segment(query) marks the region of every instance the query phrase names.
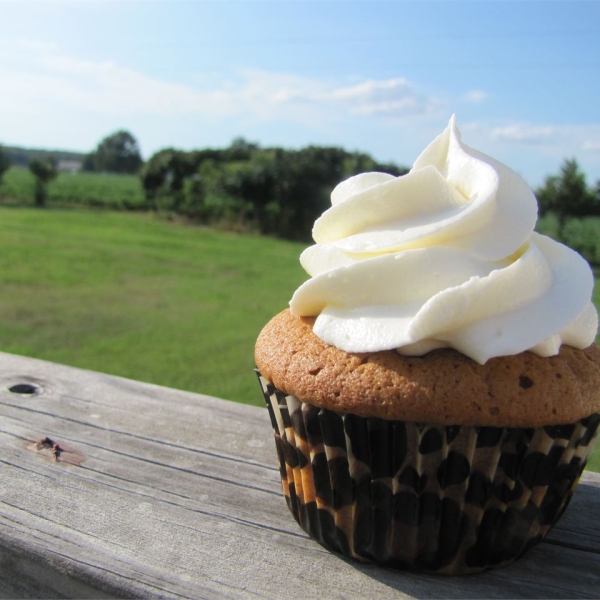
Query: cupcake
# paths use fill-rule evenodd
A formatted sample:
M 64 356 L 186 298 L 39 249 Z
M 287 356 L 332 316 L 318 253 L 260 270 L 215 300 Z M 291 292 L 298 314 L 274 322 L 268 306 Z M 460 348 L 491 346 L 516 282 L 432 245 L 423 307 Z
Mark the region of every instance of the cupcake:
M 311 277 L 294 293 L 289 309 L 272 318 L 258 337 L 255 354 L 257 370 L 274 429 L 283 490 L 289 508 L 302 528 L 325 547 L 353 558 L 397 568 L 419 569 L 446 574 L 464 574 L 508 564 L 545 537 L 567 506 L 596 439 L 600 417 L 600 350 L 593 344 L 599 319 L 590 299 L 594 278 L 585 260 L 565 246 L 533 232 L 537 214 L 536 198 L 523 180 L 503 164 L 463 144 L 453 117 L 445 131 L 423 151 L 408 174 L 398 178 L 382 173 L 365 173 L 342 182 L 332 191 L 332 206 L 314 223 L 314 244 L 303 253 L 300 261 Z

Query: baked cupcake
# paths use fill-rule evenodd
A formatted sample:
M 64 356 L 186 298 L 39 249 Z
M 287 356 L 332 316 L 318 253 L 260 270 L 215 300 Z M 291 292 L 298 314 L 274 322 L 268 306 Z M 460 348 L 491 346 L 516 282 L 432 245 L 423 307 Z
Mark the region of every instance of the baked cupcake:
M 274 429 L 284 494 L 290 510 L 303 529 L 323 545 L 353 558 L 399 568 L 421 569 L 448 574 L 476 572 L 511 562 L 543 538 L 567 506 L 596 439 L 600 417 L 600 352 L 594 344 L 598 317 L 590 300 L 594 278 L 586 262 L 574 251 L 532 231 L 538 214 L 534 195 L 523 180 L 505 166 L 463 144 L 453 117 L 446 130 L 427 147 L 408 174 L 397 178 L 381 173 L 360 174 L 338 185 L 332 193 L 332 207 L 316 221 L 313 233 L 316 243 L 302 254 L 301 263 L 312 277 L 295 292 L 288 311 L 281 312 L 262 330 L 256 345 L 256 365 Z

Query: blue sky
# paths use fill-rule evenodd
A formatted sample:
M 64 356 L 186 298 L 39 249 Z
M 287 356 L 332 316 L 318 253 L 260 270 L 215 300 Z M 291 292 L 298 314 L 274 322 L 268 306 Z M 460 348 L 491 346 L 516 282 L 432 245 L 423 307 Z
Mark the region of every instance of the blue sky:
M 125 127 L 137 137 L 145 157 L 168 145 L 180 148 L 225 147 L 238 135 L 261 144 L 298 148 L 311 144 L 333 145 L 370 153 L 378 159 L 410 166 L 426 144 L 443 129 L 454 112 L 466 143 L 505 162 L 536 187 L 547 174 L 556 173 L 565 157 L 576 157 L 592 184 L 600 179 L 600 2 L 463 1 L 388 2 L 256 1 L 56 1 L 0 0 L 0 144 L 89 151 L 108 133 Z

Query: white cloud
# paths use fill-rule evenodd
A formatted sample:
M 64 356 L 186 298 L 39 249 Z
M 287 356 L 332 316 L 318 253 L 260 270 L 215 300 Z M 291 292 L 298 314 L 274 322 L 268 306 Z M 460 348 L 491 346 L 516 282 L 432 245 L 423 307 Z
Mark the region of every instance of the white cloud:
M 138 112 L 166 115 L 190 113 L 210 109 L 213 113 L 227 108 L 222 104 L 226 100 L 218 91 L 200 92 L 187 85 L 163 81 L 109 61 L 97 62 L 76 59 L 55 53 L 37 45 L 23 45 L 19 58 L 13 66 L 10 61 L 0 61 L 0 79 L 3 93 L 0 99 L 0 106 L 5 110 L 26 106 L 38 108 L 50 105 L 54 111 L 59 107 L 63 109 L 78 108 L 90 113 L 113 114 L 123 114 Z
M 596 141 L 586 140 L 583 144 L 582 148 L 586 151 L 593 152 L 600 152 L 600 141 Z
M 184 115 L 225 116 L 244 116 L 262 120 L 285 119 L 300 122 L 326 116 L 335 120 L 347 115 L 394 117 L 427 113 L 437 104 L 434 100 L 417 91 L 414 85 L 404 79 L 368 80 L 346 86 L 339 82 L 257 70 L 245 70 L 228 79 L 206 75 L 185 83 L 166 81 L 109 61 L 102 62 L 78 59 L 62 54 L 56 47 L 26 41 L 19 44 L 19 60 L 0 46 L 0 79 L 3 93 L 0 99 L 0 108 L 8 110 L 26 107 L 31 110 L 53 109 L 77 109 L 94 114 L 126 115 L 135 113 L 168 116 Z
M 462 98 L 464 102 L 474 104 L 479 104 L 485 101 L 490 95 L 486 92 L 478 89 L 474 89 L 469 91 L 464 94 L 463 98 Z
M 600 125 L 594 123 L 583 125 L 566 124 L 556 125 L 525 123 L 490 127 L 480 123 L 472 126 L 478 130 L 480 134 L 492 141 L 516 146 L 537 145 L 540 153 L 558 156 L 577 156 L 582 150 L 592 153 L 600 153 Z
M 385 80 L 367 80 L 350 86 L 336 85 L 331 82 L 256 71 L 251 71 L 252 81 L 264 92 L 269 89 L 264 100 L 283 106 L 318 106 L 342 110 L 349 114 L 392 117 L 429 113 L 437 104 L 435 100 L 417 92 L 414 85 L 402 78 L 396 78 Z
M 493 128 L 491 132 L 491 137 L 497 140 L 501 140 L 513 142 L 533 144 L 540 144 L 548 141 L 556 136 L 558 132 L 556 128 L 551 126 L 545 126 L 526 124 L 514 124 L 506 126 Z
M 342 87 L 331 90 L 323 99 L 335 102 L 340 101 L 350 103 L 350 109 L 353 114 L 396 116 L 415 114 L 423 114 L 431 111 L 436 105 L 435 101 L 420 94 L 415 90 L 415 86 L 402 77 L 379 81 L 370 80 L 348 87 Z

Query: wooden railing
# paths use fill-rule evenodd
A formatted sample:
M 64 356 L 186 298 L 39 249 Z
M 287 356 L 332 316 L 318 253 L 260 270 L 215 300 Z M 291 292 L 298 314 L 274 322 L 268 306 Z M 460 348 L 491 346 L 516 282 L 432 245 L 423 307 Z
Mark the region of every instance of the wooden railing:
M 597 597 L 600 591 L 600 475 L 586 472 L 571 505 L 548 539 L 510 567 L 472 576 L 451 578 L 390 570 L 346 560 L 311 541 L 291 518 L 281 492 L 271 427 L 267 410 L 7 354 L 0 354 L 0 598 L 48 597 L 235 598 L 263 597 L 276 598 L 488 598 Z

